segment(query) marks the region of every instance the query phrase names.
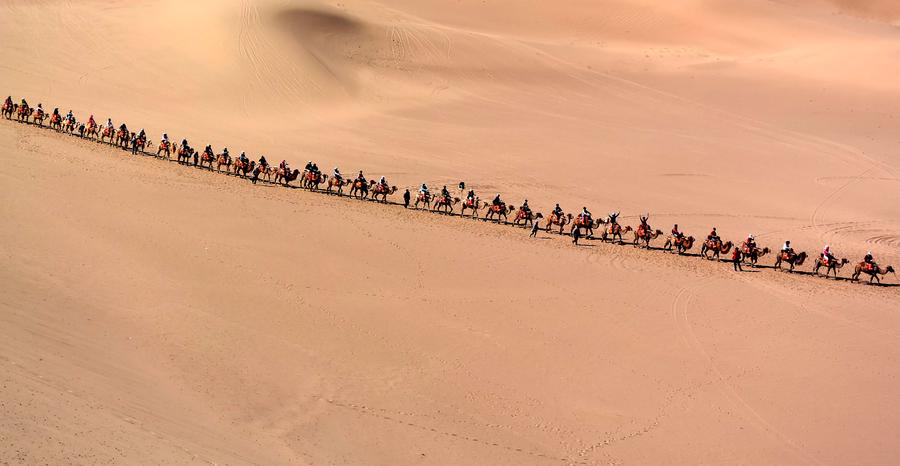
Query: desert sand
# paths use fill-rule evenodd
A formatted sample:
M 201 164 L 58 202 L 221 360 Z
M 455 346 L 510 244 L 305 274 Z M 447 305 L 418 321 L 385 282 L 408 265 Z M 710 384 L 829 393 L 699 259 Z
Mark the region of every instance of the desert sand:
M 897 381 L 900 374 L 900 290 L 761 269 L 735 274 L 727 264 L 591 241 L 578 248 L 561 236 L 468 220 L 247 181 L 145 157 L 5 119 L 0 125 L 0 461 L 4 464 L 356 464 L 360 465 L 685 464 L 895 464 L 900 455 Z M 180 141 L 291 162 L 387 178 L 403 190 L 425 182 L 434 189 L 464 180 L 485 199 L 500 191 L 507 201 L 547 213 L 557 201 L 570 213 L 586 205 L 596 216 L 619 210 L 626 225 L 648 211 L 652 225 L 667 232 L 674 223 L 700 239 L 714 226 L 732 242 L 754 233 L 761 245 L 777 249 L 785 239 L 814 256 L 825 244 L 854 263 L 870 250 L 881 264 L 900 264 L 900 9 L 894 1 L 567 0 L 347 1 L 232 0 L 80 2 L 8 0 L 0 5 L 0 92 L 85 118 L 90 114 Z

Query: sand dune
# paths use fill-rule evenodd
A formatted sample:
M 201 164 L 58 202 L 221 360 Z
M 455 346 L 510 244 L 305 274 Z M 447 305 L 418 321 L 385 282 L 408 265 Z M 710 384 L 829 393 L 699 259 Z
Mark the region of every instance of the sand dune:
M 530 241 L 522 230 L 272 187 L 141 157 L 14 122 L 0 121 L 0 231 L 2 404 L 0 458 L 13 464 L 177 463 L 264 464 L 892 464 L 899 453 L 893 439 L 900 423 L 892 382 L 897 376 L 897 290 L 763 271 L 734 274 L 723 264 L 598 243 L 576 249 L 560 236 Z M 641 0 L 542 2 L 527 0 L 432 2 L 412 1 L 150 0 L 139 2 L 4 2 L 0 7 L 1 93 L 146 128 L 154 141 L 162 134 L 258 156 L 386 177 L 400 188 L 468 182 L 484 199 L 498 193 L 546 212 L 558 201 L 569 212 L 587 205 L 596 215 L 619 209 L 628 225 L 645 211 L 664 232 L 676 224 L 700 238 L 713 226 L 735 242 L 752 233 L 773 249 L 790 238 L 798 249 L 816 253 L 826 243 L 855 262 L 870 249 L 882 263 L 900 264 L 900 174 L 898 168 L 897 12 L 891 1 L 686 1 L 671 5 Z

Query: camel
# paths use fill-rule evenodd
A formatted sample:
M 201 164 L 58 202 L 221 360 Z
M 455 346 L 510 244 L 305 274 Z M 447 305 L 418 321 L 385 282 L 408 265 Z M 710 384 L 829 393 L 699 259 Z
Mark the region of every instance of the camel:
M 133 136 L 132 141 L 132 154 L 135 155 L 139 153 L 143 153 L 146 147 L 149 143 L 149 141 L 146 137 L 136 136 L 132 133 Z
M 120 129 L 116 131 L 115 136 L 115 145 L 123 148 L 124 149 L 128 149 L 130 134 L 126 127 L 125 129 Z
M 255 173 L 257 174 L 255 175 L 257 179 L 261 176 L 265 177 L 266 181 L 272 181 L 272 175 L 274 175 L 276 171 L 274 168 L 269 165 L 262 165 L 260 164 L 256 166 Z
M 562 234 L 564 226 L 572 222 L 573 216 L 570 214 L 565 214 L 559 217 L 555 212 L 550 214 L 546 221 L 545 231 L 549 232 L 551 228 L 555 225 L 559 225 L 559 233 Z
M 425 208 L 430 208 L 433 196 L 428 192 L 419 192 L 414 203 L 414 208 L 418 209 L 419 204 L 422 203 L 425 205 Z
M 685 253 L 692 248 L 695 238 L 691 236 L 683 236 L 675 238 L 676 237 L 668 236 L 663 247 L 666 251 L 671 251 L 674 246 L 676 253 L 680 255 Z
M 623 227 L 618 223 L 613 223 L 598 221 L 600 223 L 605 225 L 601 239 L 605 241 L 609 240 L 613 242 L 624 243 L 623 234 L 632 231 L 632 227 L 628 226 Z
M 328 175 L 322 173 L 318 171 L 305 171 L 301 185 L 305 188 L 313 190 L 319 190 L 319 185 L 326 182 Z M 392 194 L 393 192 L 389 193 Z
M 5 102 L 2 106 L 2 116 L 8 119 L 11 119 L 17 107 L 17 104 Z
M 387 202 L 387 196 L 392 195 L 397 191 L 397 187 L 395 186 L 388 187 L 384 185 L 373 180 L 370 180 L 370 191 L 372 194 L 372 200 L 378 200 L 378 197 L 381 196 L 381 202 Z
M 526 227 L 533 225 L 534 220 L 538 218 L 542 218 L 544 217 L 540 214 L 535 215 L 531 210 L 524 207 L 520 207 L 516 212 L 513 222 L 513 226 L 519 226 L 520 223 Z
M 795 267 L 800 266 L 804 263 L 807 257 L 807 253 L 803 252 L 796 254 L 791 251 L 781 251 L 776 255 L 775 268 L 781 270 L 782 263 L 787 263 L 790 267 L 788 271 L 793 272 Z
M 100 138 L 100 135 L 96 123 L 92 123 L 87 126 L 86 133 L 83 137 L 87 137 L 93 140 L 96 139 Z
M 478 211 L 482 206 L 481 202 L 478 197 L 473 198 L 466 198 L 462 203 L 460 216 L 464 216 L 467 209 L 472 211 L 472 218 L 477 218 L 478 214 Z
M 633 244 L 636 247 L 640 246 L 640 242 L 644 242 L 644 247 L 650 249 L 650 241 L 664 234 L 661 230 L 650 231 L 650 229 L 643 226 L 643 225 L 638 227 L 638 229 L 634 231 Z
M 215 155 L 211 151 L 203 151 L 200 156 L 200 160 L 199 164 L 202 169 L 206 163 L 208 166 L 211 171 L 213 164 L 216 160 Z
M 341 178 L 331 177 L 326 182 L 327 186 L 326 191 L 331 194 L 333 188 L 337 188 L 336 191 L 337 195 L 342 196 L 343 194 L 343 186 L 348 183 Z
M 869 283 L 873 283 L 875 281 L 881 284 L 881 279 L 879 275 L 883 276 L 889 273 L 894 273 L 896 277 L 895 269 L 890 265 L 885 268 L 872 264 L 868 264 L 865 262 L 861 262 L 855 266 L 854 272 L 851 278 L 852 280 L 857 281 L 860 275 L 864 273 L 870 276 Z
M 177 151 L 177 159 L 179 163 L 190 164 L 190 160 L 195 151 L 189 146 L 181 145 Z
M 765 247 L 761 249 L 755 246 L 755 244 L 753 248 L 749 248 L 746 242 L 741 245 L 741 249 L 743 254 L 743 260 L 749 263 L 753 267 L 755 267 L 757 263 L 759 258 L 764 256 L 771 252 L 769 248 Z
M 574 230 L 577 228 L 584 231 L 589 238 L 593 237 L 593 229 L 595 225 L 594 221 L 590 217 L 586 217 L 582 214 L 579 214 L 576 218 L 575 216 L 569 233 L 574 233 Z
M 156 154 L 159 157 L 160 153 L 165 152 L 165 155 L 167 159 L 169 159 L 171 154 L 170 149 L 171 143 L 168 141 L 161 141 L 158 147 L 158 150 Z
M 234 174 L 243 178 L 246 178 L 249 174 L 253 172 L 256 166 L 254 161 L 248 160 L 245 162 L 238 158 L 233 161 L 231 165 L 231 168 Z M 288 183 L 285 181 L 285 185 Z
M 457 197 L 453 198 L 449 196 L 440 195 L 435 197 L 432 208 L 433 211 L 452 214 L 454 209 L 453 206 L 460 202 L 460 198 Z
M 54 113 L 56 114 L 51 115 L 49 124 L 51 128 L 51 129 L 55 129 L 59 132 L 62 128 L 62 118 L 60 114 L 58 113 Z
M 493 218 L 496 214 L 498 224 L 501 220 L 504 222 L 508 222 L 508 213 L 510 213 L 515 209 L 511 206 L 507 206 L 505 203 L 501 203 L 497 205 L 491 205 L 487 206 L 487 211 L 484 217 L 485 220 L 493 220 Z
M 29 116 L 31 115 L 32 111 L 28 106 L 21 106 L 18 104 L 15 105 L 16 111 L 16 115 L 17 119 L 21 122 L 27 122 Z
M 77 123 L 74 117 L 70 118 L 66 118 L 64 121 L 64 131 L 70 134 L 74 132 L 77 125 Z
M 350 183 L 350 187 L 349 196 L 354 197 L 354 196 L 359 199 L 363 199 L 368 196 L 368 192 L 369 184 L 363 180 L 357 179 Z
M 730 251 L 733 244 L 731 241 L 723 242 L 719 239 L 709 239 L 703 243 L 701 250 L 701 255 L 710 260 L 716 259 L 717 261 L 720 257 L 720 254 L 726 254 Z M 707 253 L 712 253 L 711 255 Z
M 38 125 L 42 127 L 43 125 L 44 120 L 46 116 L 45 112 L 41 109 L 35 109 L 32 114 L 33 122 L 38 124 Z
M 827 260 L 822 256 L 816 259 L 814 267 L 814 274 L 818 275 L 818 272 L 821 267 L 826 267 L 826 271 L 825 278 L 829 277 L 829 274 L 833 272 L 836 279 L 838 276 L 838 270 L 842 268 L 845 265 L 850 263 L 849 259 L 843 258 L 839 261 L 835 260 Z

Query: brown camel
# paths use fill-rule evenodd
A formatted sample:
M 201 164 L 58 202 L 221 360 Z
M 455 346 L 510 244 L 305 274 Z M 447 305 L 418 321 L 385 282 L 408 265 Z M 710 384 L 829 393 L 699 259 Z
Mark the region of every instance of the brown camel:
M 28 106 L 21 106 L 18 104 L 16 104 L 16 116 L 19 121 L 27 122 L 29 116 L 31 115 L 32 111 Z
M 587 237 L 593 237 L 593 230 L 595 223 L 591 217 L 586 217 L 580 213 L 577 217 L 574 217 L 570 231 L 571 234 L 577 227 L 579 230 L 583 230 Z
M 41 109 L 35 109 L 32 113 L 33 122 L 37 124 L 42 127 L 43 125 L 44 120 L 46 116 L 45 112 Z
M 159 156 L 161 152 L 165 152 L 165 155 L 168 160 L 170 157 L 170 146 L 171 144 L 167 141 L 161 141 L 158 147 L 158 150 L 156 155 Z
M 326 182 L 327 187 L 326 189 L 327 193 L 331 194 L 333 189 L 336 188 L 336 194 L 342 197 L 343 191 L 343 186 L 348 183 L 341 178 L 331 177 Z
M 318 171 L 305 171 L 305 173 L 301 185 L 305 188 L 313 190 L 319 190 L 319 185 L 326 182 L 328 175 L 322 173 Z
M 564 226 L 572 222 L 573 216 L 570 214 L 566 214 L 559 216 L 554 212 L 549 215 L 546 221 L 545 227 L 545 231 L 549 232 L 552 226 L 559 226 L 559 233 L 562 234 Z
M 464 217 L 466 210 L 472 210 L 472 218 L 477 218 L 478 214 L 478 210 L 482 207 L 482 204 L 478 197 L 473 198 L 467 198 L 463 201 L 460 215 Z
M 806 252 L 801 252 L 797 255 L 792 251 L 781 251 L 776 255 L 775 268 L 781 270 L 782 263 L 787 263 L 790 267 L 788 271 L 793 272 L 795 267 L 801 266 L 805 261 L 808 256 Z
M 262 165 L 260 164 L 256 166 L 256 170 L 259 174 L 258 177 L 260 176 L 265 177 L 266 181 L 272 181 L 272 176 L 275 175 L 276 169 L 270 165 Z
M 130 138 L 130 133 L 127 129 L 120 129 L 116 131 L 115 136 L 115 145 L 123 148 L 127 150 Z
M 640 226 L 634 232 L 633 241 L 633 245 L 636 247 L 640 246 L 640 243 L 643 242 L 645 248 L 650 248 L 650 242 L 658 237 L 663 235 L 662 231 L 658 229 L 654 231 L 650 231 L 651 229 Z
M 58 113 L 54 113 L 56 114 L 51 115 L 49 124 L 52 129 L 56 129 L 58 131 L 62 129 L 62 118 L 60 114 Z
M 532 225 L 536 218 L 543 218 L 543 216 L 539 214 L 534 214 L 531 210 L 526 208 L 523 206 L 518 209 L 512 223 L 515 227 L 521 225 L 526 227 Z
M 232 162 L 231 157 L 223 153 L 217 155 L 216 160 L 216 171 L 222 171 L 222 167 L 224 166 L 226 172 L 230 171 Z
M 397 186 L 387 186 L 377 182 L 374 180 L 370 180 L 370 191 L 372 194 L 372 199 L 377 201 L 380 195 L 382 203 L 387 202 L 387 196 L 392 195 L 397 191 Z
M 838 271 L 845 265 L 850 263 L 849 259 L 843 258 L 839 261 L 835 259 L 833 260 L 828 260 L 821 256 L 816 259 L 814 266 L 814 274 L 818 275 L 818 272 L 821 267 L 826 267 L 826 272 L 825 277 L 826 279 L 829 275 L 832 271 L 836 279 L 838 276 Z
M 77 123 L 74 117 L 69 118 L 67 117 L 64 121 L 64 126 L 63 130 L 68 133 L 72 133 L 76 130 Z
M 875 282 L 881 283 L 881 279 L 879 275 L 883 276 L 889 273 L 894 273 L 896 277 L 895 269 L 890 265 L 885 268 L 881 268 L 880 266 L 873 264 L 869 264 L 865 262 L 861 262 L 855 266 L 854 272 L 851 278 L 855 281 L 858 280 L 859 276 L 864 273 L 870 276 L 869 283 Z
M 205 150 L 200 156 L 200 162 L 199 164 L 202 169 L 206 164 L 211 171 L 213 164 L 216 160 L 216 156 L 210 151 Z
M 289 186 L 289 183 L 299 178 L 301 173 L 299 169 L 294 169 L 289 172 L 286 172 L 285 169 L 279 167 L 274 170 L 274 183 L 282 183 L 286 186 Z M 252 171 L 254 162 L 250 162 L 251 167 L 249 171 Z M 237 164 L 237 161 L 234 163 Z
M 771 252 L 769 248 L 765 247 L 761 249 L 757 246 L 749 247 L 746 241 L 741 244 L 742 260 L 748 263 L 753 267 L 757 265 L 759 258 L 764 256 Z
M 623 234 L 632 231 L 632 227 L 628 226 L 623 227 L 618 223 L 600 222 L 605 225 L 603 233 L 601 239 L 605 241 L 609 240 L 613 242 L 624 243 Z
M 513 208 L 512 206 L 508 206 L 504 203 L 501 203 L 497 205 L 491 205 L 487 206 L 487 211 L 484 217 L 485 220 L 493 220 L 496 215 L 496 220 L 499 224 L 502 218 L 503 223 L 508 221 L 508 213 L 512 212 Z
M 714 259 L 718 260 L 720 258 L 720 254 L 726 254 L 730 251 L 733 244 L 731 241 L 723 242 L 719 239 L 709 239 L 703 243 L 701 250 L 701 255 L 706 258 L 711 260 Z
M 348 195 L 352 197 L 356 197 L 359 199 L 363 199 L 367 197 L 369 192 L 369 184 L 364 180 L 356 179 L 349 183 L 350 189 Z
M 460 202 L 460 198 L 440 195 L 435 197 L 432 207 L 433 211 L 452 214 L 454 210 L 454 206 Z
M 2 116 L 8 119 L 11 119 L 17 107 L 17 104 L 6 102 L 2 106 Z
M 678 237 L 668 236 L 663 248 L 668 251 L 672 251 L 674 246 L 676 252 L 680 255 L 685 253 L 692 248 L 695 238 L 692 236 L 684 236 Z
M 87 125 L 86 131 L 84 136 L 92 140 L 98 139 L 100 136 L 96 123 L 91 123 Z
M 112 145 L 115 135 L 115 130 L 109 126 L 103 128 L 100 138 L 100 142 L 107 142 L 106 139 Z
M 194 150 L 188 146 L 183 145 L 179 147 L 176 153 L 177 155 L 177 159 L 179 163 L 190 164 L 190 160 L 194 153 Z
M 132 154 L 143 153 L 146 147 L 149 143 L 149 141 L 146 136 L 142 137 L 138 135 L 137 136 L 132 132 Z

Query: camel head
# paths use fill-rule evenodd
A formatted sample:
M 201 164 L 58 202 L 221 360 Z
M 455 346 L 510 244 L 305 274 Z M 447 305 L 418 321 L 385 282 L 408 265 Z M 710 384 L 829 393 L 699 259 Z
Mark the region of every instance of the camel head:
M 570 213 L 566 215 L 566 217 L 570 222 L 573 218 L 573 215 Z
M 535 217 L 537 219 L 542 219 L 543 217 L 542 213 L 537 213 Z
M 884 273 L 885 274 L 890 273 L 894 273 L 896 276 L 896 273 L 894 269 L 891 265 L 888 265 L 885 270 Z
M 389 192 L 389 194 L 394 194 L 397 190 L 398 188 L 395 186 L 391 186 Z
M 507 207 L 507 212 L 510 213 L 514 212 L 515 208 L 514 206 L 510 205 L 508 206 Z
M 758 256 L 763 256 L 767 254 L 772 251 L 767 247 L 765 247 L 759 252 Z
M 459 204 L 461 201 L 462 200 L 458 197 L 454 197 L 452 202 L 454 206 L 455 205 Z
M 634 230 L 633 229 L 629 224 L 629 226 L 625 226 L 622 230 L 623 233 L 629 232 Z

